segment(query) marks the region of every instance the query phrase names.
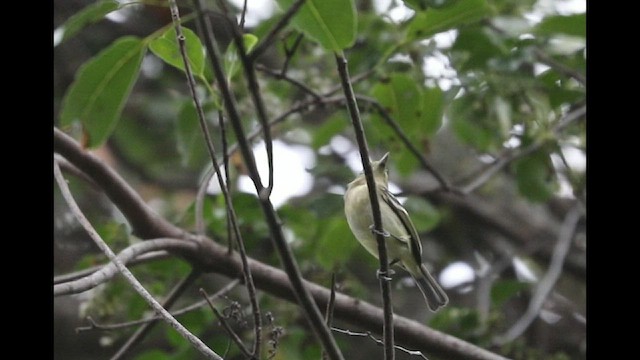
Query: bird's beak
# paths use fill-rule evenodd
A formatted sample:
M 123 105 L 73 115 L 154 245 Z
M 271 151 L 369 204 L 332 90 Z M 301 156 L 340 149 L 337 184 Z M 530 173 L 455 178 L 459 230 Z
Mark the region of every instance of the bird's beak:
M 380 164 L 385 165 L 389 155 L 389 152 L 388 152 L 386 153 L 385 153 L 379 161 Z

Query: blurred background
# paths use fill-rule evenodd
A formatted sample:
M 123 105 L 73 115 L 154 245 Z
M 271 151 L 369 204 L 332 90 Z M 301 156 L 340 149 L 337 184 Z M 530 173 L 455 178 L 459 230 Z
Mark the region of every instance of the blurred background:
M 586 0 L 461 0 L 423 1 L 375 0 L 357 2 L 357 38 L 346 54 L 373 159 L 389 151 L 391 190 L 402 200 L 422 237 L 423 260 L 448 293 L 451 304 L 436 314 L 430 312 L 408 274 L 398 270 L 392 283 L 394 312 L 513 359 L 586 359 Z M 270 119 L 282 119 L 272 127 L 274 155 L 274 190 L 271 197 L 305 279 L 327 286 L 335 273 L 340 291 L 380 306 L 379 284 L 375 276 L 378 263 L 354 239 L 344 217 L 342 196 L 346 186 L 362 168 L 349 117 L 342 102 L 313 103 L 314 99 L 342 95 L 333 55 L 289 25 L 259 59 L 258 77 Z M 183 73 L 148 50 L 118 123 L 105 142 L 91 150 L 124 177 L 153 209 L 171 222 L 192 232 L 195 228 L 194 200 L 211 167 Z M 95 1 L 54 0 L 54 124 L 81 141 L 84 136 L 79 122 L 60 126 L 64 99 L 80 67 L 124 35 L 145 38 L 172 21 L 165 2 L 141 1 L 108 13 L 66 39 L 62 32 L 65 22 Z M 152 312 L 120 277 L 84 293 L 54 298 L 54 359 L 109 359 L 136 328 L 76 330 L 88 324 L 87 315 L 100 324 L 114 324 L 138 319 Z M 269 232 L 239 152 L 229 156 L 230 188 L 249 256 L 277 267 L 281 265 L 269 239 Z M 319 359 L 319 348 L 296 306 L 260 291 L 261 308 L 273 318 L 265 327 L 275 359 Z M 54 184 L 54 277 L 106 263 L 104 258 L 72 216 Z M 121 213 L 102 192 L 77 177 L 66 176 L 83 211 L 114 250 L 119 251 L 138 241 Z M 190 264 L 173 256 L 132 266 L 134 273 L 154 295 L 161 297 L 190 272 Z M 126 359 L 198 359 L 196 352 L 168 327 L 160 324 Z M 207 306 L 177 318 L 215 350 L 230 359 L 243 358 L 229 342 Z M 225 207 L 215 178 L 208 186 L 204 209 L 205 233 L 225 244 L 228 237 Z M 262 39 L 284 13 L 274 0 L 249 0 L 244 29 Z M 232 324 L 248 344 L 252 338 L 250 308 L 244 287 L 237 286 L 216 304 L 237 316 Z M 489 9 L 481 16 L 432 33 L 423 33 L 433 13 L 452 11 L 462 4 L 480 5 Z M 241 70 L 229 76 L 247 132 L 258 131 L 260 127 Z M 381 348 L 367 338 L 338 334 L 334 335 L 348 359 L 382 358 Z M 202 286 L 211 294 L 232 280 L 216 274 L 205 274 L 181 298 L 175 309 L 201 300 L 197 289 Z M 231 52 L 225 52 L 232 36 L 220 17 L 220 1 L 205 1 L 225 60 L 234 61 Z M 222 132 L 215 97 L 201 86 L 210 133 L 218 150 L 222 151 Z M 428 171 L 379 111 L 380 107 L 393 118 L 408 141 L 456 191 L 447 191 L 432 171 Z M 257 132 L 252 144 L 263 179 L 269 172 L 264 141 Z M 242 0 L 224 1 L 228 10 L 240 15 Z M 179 2 L 183 19 L 191 10 L 191 2 Z M 226 140 L 233 145 L 236 140 L 225 119 Z M 335 327 L 357 331 L 363 330 L 336 320 Z M 281 116 L 300 104 L 310 104 L 286 117 Z M 193 20 L 183 25 L 198 32 Z M 398 359 L 417 358 L 398 352 Z M 425 11 L 415 4 L 429 3 Z

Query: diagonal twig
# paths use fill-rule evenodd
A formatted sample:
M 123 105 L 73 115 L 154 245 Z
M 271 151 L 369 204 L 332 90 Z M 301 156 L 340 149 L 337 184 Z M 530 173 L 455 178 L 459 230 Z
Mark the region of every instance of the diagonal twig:
M 208 359 L 222 360 L 222 358 L 205 345 L 202 341 L 190 332 L 180 323 L 171 316 L 168 311 L 160 305 L 133 275 L 117 257 L 96 231 L 84 215 L 75 201 L 61 172 L 56 160 L 54 160 L 54 176 L 63 196 L 71 209 L 74 215 L 96 244 L 111 261 L 115 263 L 118 269 L 132 286 L 145 300 L 154 310 L 163 316 L 163 320 L 169 324 L 182 336 L 188 341 L 201 353 Z
M 259 305 L 256 296 L 256 290 L 251 271 L 249 267 L 243 240 L 240 232 L 234 206 L 227 190 L 227 185 L 224 181 L 218 163 L 215 148 L 209 134 L 204 113 L 196 92 L 195 80 L 191 70 L 185 47 L 185 40 L 181 28 L 178 8 L 175 0 L 170 0 L 170 7 L 180 51 L 183 61 L 190 91 L 196 107 L 199 121 L 217 178 L 226 203 L 227 211 L 231 225 L 234 231 L 235 238 L 242 261 L 243 267 L 243 274 L 254 316 L 254 354 L 260 354 L 261 332 L 261 318 Z M 206 34 L 209 30 L 205 25 L 204 30 Z
M 391 295 L 390 282 L 385 275 L 389 273 L 389 264 L 384 236 L 382 235 L 384 232 L 380 207 L 378 200 L 377 189 L 373 175 L 367 142 L 365 135 L 358 108 L 356 97 L 350 82 L 346 58 L 341 54 L 335 54 L 336 62 L 353 127 L 355 132 L 367 185 L 372 210 L 374 230 L 375 230 L 380 267 L 380 272 L 384 276 L 379 276 L 380 286 L 383 301 L 384 319 L 383 335 L 385 348 L 385 360 L 392 360 L 395 358 L 393 321 L 393 311 L 391 303 Z
M 570 247 L 576 228 L 581 216 L 581 209 L 580 205 L 576 205 L 566 216 L 559 233 L 558 240 L 554 249 L 551 262 L 549 268 L 544 276 L 538 284 L 527 309 L 521 318 L 508 330 L 503 335 L 497 336 L 494 340 L 495 343 L 500 345 L 513 340 L 523 334 L 526 330 L 537 317 L 545 301 L 551 292 L 562 272 L 563 264 Z

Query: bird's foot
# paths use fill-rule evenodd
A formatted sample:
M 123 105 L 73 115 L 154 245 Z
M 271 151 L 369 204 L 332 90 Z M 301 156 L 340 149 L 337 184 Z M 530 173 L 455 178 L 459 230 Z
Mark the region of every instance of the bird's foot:
M 391 275 L 392 277 L 395 273 L 395 271 L 389 268 L 387 272 L 383 272 L 379 269 L 377 269 L 376 272 L 376 276 L 378 279 L 382 279 L 386 281 L 390 281 L 392 280 Z
M 391 234 L 385 230 L 383 228 L 382 232 L 381 232 L 374 228 L 376 227 L 373 225 L 372 224 L 369 228 L 372 233 L 376 234 L 381 235 L 384 237 L 391 237 Z

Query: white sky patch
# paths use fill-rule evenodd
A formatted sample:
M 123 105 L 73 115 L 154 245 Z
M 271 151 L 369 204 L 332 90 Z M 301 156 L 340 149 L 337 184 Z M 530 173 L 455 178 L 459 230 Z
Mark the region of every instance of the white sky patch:
M 383 0 L 374 0 L 373 2 L 374 10 L 377 14 L 385 17 L 395 23 L 399 23 L 408 20 L 416 12 L 409 8 L 410 7 L 405 6 L 403 1 Z
M 566 160 L 569 165 L 573 171 L 584 172 L 586 171 L 586 154 L 581 150 L 571 146 L 563 146 L 561 149 Z
M 474 281 L 475 275 L 474 268 L 465 262 L 459 261 L 450 264 L 443 269 L 439 275 L 439 282 L 442 287 L 447 288 L 453 288 L 461 285 L 466 283 L 470 283 Z
M 60 44 L 64 36 L 65 31 L 64 27 L 59 27 L 54 31 L 53 36 L 53 46 L 55 47 Z
M 271 196 L 271 201 L 276 208 L 284 204 L 289 198 L 306 194 L 311 189 L 313 182 L 313 177 L 306 170 L 315 166 L 315 153 L 307 147 L 299 145 L 289 145 L 279 140 L 273 140 L 273 147 L 274 177 L 274 186 Z M 266 150 L 264 142 L 259 142 L 253 149 L 256 162 L 264 186 L 268 186 L 268 177 L 269 171 Z M 238 181 L 238 187 L 240 191 L 256 194 L 254 185 L 251 179 L 247 176 L 241 176 Z
M 271 17 L 275 10 L 276 6 L 274 1 L 260 0 L 247 0 L 247 11 L 245 15 L 245 26 L 252 27 L 256 26 L 262 21 Z M 230 0 L 237 8 L 242 9 L 245 0 Z M 238 18 L 239 20 L 240 15 L 239 13 Z

